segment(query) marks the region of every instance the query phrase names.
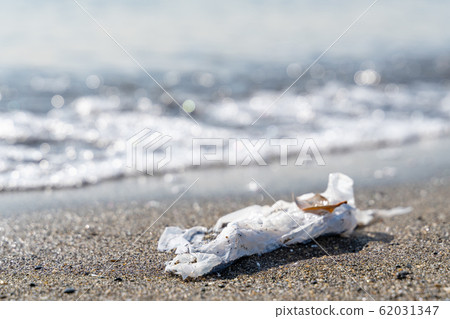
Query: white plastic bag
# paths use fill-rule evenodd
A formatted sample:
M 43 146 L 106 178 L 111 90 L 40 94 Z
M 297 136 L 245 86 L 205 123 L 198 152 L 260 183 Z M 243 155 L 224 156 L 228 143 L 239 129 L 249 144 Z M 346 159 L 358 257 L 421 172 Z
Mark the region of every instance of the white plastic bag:
M 166 251 L 175 250 L 177 256 L 166 264 L 166 271 L 180 275 L 184 278 L 201 276 L 222 269 L 234 261 L 244 256 L 266 253 L 285 245 L 306 242 L 323 235 L 342 234 L 350 234 L 358 225 L 366 225 L 378 216 L 383 217 L 401 214 L 409 212 L 411 208 L 398 208 L 391 210 L 378 210 L 360 211 L 356 209 L 353 192 L 353 179 L 341 173 L 334 173 L 329 176 L 327 191 L 319 195 L 305 194 L 297 198 L 296 202 L 277 201 L 273 206 L 265 206 L 253 205 L 226 215 L 219 219 L 213 229 L 209 231 L 204 227 L 197 226 L 186 230 L 175 227 L 167 227 L 161 236 L 158 245 L 158 251 Z M 300 209 L 299 205 L 313 201 L 326 201 L 326 206 L 313 207 Z M 204 235 L 208 233 L 217 234 L 215 239 L 208 241 L 204 239 Z M 321 214 L 312 211 L 322 210 Z

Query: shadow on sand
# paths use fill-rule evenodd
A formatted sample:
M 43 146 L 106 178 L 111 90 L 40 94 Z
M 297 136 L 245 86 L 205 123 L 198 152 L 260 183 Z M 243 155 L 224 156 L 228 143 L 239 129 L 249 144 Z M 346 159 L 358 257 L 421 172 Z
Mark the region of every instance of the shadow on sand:
M 276 250 L 272 252 L 260 255 L 254 255 L 241 258 L 226 268 L 219 272 L 222 279 L 232 279 L 240 275 L 245 274 L 249 275 L 272 268 L 296 262 L 313 258 L 321 257 L 328 254 L 333 256 L 342 254 L 355 253 L 359 252 L 365 247 L 367 243 L 374 241 L 388 243 L 392 241 L 393 236 L 385 233 L 377 232 L 367 232 L 359 230 L 353 233 L 350 237 L 329 236 L 316 239 L 317 242 L 323 249 L 319 247 L 312 241 L 306 244 L 298 244 L 285 247 Z M 217 276 L 217 272 L 206 276 L 208 277 Z

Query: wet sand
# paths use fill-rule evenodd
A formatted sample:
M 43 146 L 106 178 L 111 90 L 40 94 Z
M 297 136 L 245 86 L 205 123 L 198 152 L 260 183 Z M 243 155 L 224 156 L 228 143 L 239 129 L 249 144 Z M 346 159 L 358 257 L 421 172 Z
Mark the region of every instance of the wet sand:
M 357 204 L 360 208 L 386 208 L 411 205 L 414 209 L 411 214 L 392 218 L 358 230 L 348 239 L 334 236 L 317 239 L 326 252 L 312 243 L 294 245 L 259 256 L 244 257 L 223 271 L 194 280 L 183 281 L 180 277 L 164 273 L 164 263 L 174 256 L 169 253 L 157 253 L 157 241 L 165 226 L 174 225 L 189 227 L 196 225 L 212 226 L 219 217 L 231 211 L 256 203 L 272 204 L 271 200 L 261 194 L 241 198 L 229 197 L 221 200 L 196 198 L 181 199 L 144 234 L 140 236 L 166 209 L 175 198 L 157 203 L 104 204 L 94 207 L 70 209 L 59 209 L 3 216 L 0 225 L 2 239 L 0 273 L 0 299 L 5 300 L 373 300 L 444 300 L 450 298 L 449 263 L 450 178 L 435 177 L 420 183 L 410 183 L 370 186 L 355 189 Z M 284 199 L 290 200 L 290 194 L 283 194 Z

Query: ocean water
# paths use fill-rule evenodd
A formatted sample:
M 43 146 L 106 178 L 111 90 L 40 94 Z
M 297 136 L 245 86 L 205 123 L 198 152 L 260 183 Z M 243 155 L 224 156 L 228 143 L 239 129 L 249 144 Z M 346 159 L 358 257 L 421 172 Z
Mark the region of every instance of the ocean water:
M 142 174 L 126 166 L 126 140 L 146 128 L 171 136 L 172 159 L 158 174 L 192 169 L 192 138 L 252 139 L 269 138 L 312 138 L 321 152 L 343 151 L 403 144 L 448 135 L 450 130 L 450 34 L 443 8 L 450 6 L 443 2 L 426 6 L 422 1 L 395 1 L 391 8 L 380 3 L 323 58 L 280 98 L 283 91 L 291 85 L 314 60 L 371 2 L 351 1 L 341 8 L 322 2 L 255 2 L 222 4 L 216 7 L 199 0 L 188 6 L 179 2 L 169 4 L 156 1 L 150 3 L 111 1 L 106 9 L 102 1 L 80 1 L 181 105 L 186 100 L 195 101 L 194 121 L 101 31 L 77 6 L 49 1 L 42 7 L 32 9 L 20 1 L 6 6 L 3 22 L 11 31 L 0 31 L 0 39 L 7 49 L 0 53 L 0 191 L 12 191 L 48 188 L 79 187 L 109 179 Z M 263 155 L 268 162 L 278 160 L 274 149 L 262 148 Z M 392 10 L 404 8 L 406 17 L 397 17 Z M 37 22 L 34 30 L 23 32 L 29 22 Z M 14 21 L 7 11 L 19 13 Z M 51 24 L 62 22 L 58 31 Z M 227 166 L 226 162 L 210 164 Z

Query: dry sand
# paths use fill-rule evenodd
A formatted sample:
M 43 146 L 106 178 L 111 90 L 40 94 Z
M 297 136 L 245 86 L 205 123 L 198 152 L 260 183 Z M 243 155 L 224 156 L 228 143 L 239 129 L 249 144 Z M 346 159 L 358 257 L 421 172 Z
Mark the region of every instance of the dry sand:
M 227 198 L 219 200 L 180 200 L 141 237 L 139 235 L 147 229 L 170 204 L 171 199 L 157 207 L 141 204 L 113 205 L 73 210 L 59 210 L 21 214 L 15 217 L 3 216 L 0 225 L 2 239 L 0 271 L 0 298 L 4 300 L 225 300 L 372 300 L 446 300 L 450 295 L 449 272 L 449 231 L 450 183 L 448 178 L 433 178 L 421 184 L 380 186 L 355 190 L 359 208 L 386 208 L 411 205 L 415 210 L 409 215 L 395 217 L 356 231 L 350 238 L 332 237 L 321 238 L 317 241 L 326 249 L 326 253 L 312 243 L 295 245 L 262 255 L 243 258 L 221 272 L 195 280 L 184 281 L 179 277 L 164 273 L 164 263 L 174 255 L 156 252 L 157 241 L 165 226 L 174 225 L 189 227 L 196 225 L 212 226 L 219 216 L 256 202 L 271 204 L 270 199 L 257 196 L 245 199 Z M 289 199 L 291 194 L 284 194 L 285 199 Z

